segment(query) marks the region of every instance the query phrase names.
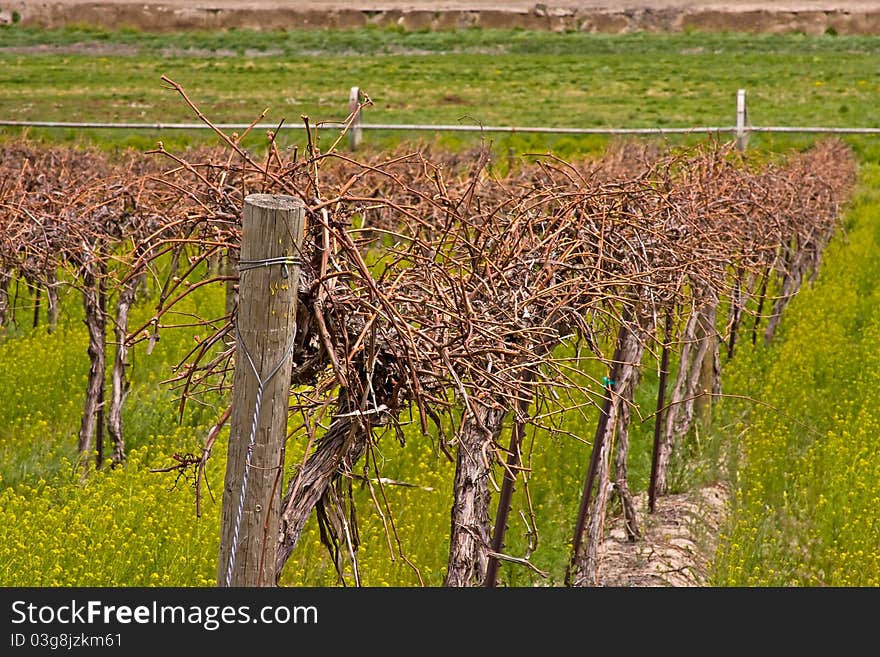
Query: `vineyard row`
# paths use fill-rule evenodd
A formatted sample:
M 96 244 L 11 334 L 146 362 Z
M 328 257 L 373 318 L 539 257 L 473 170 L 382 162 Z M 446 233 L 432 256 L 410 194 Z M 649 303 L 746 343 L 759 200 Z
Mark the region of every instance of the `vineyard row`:
M 0 327 L 11 321 L 10 285 L 21 279 L 45 296 L 49 331 L 57 320 L 59 286 L 73 286 L 80 292 L 89 336 L 89 374 L 79 438 L 84 478 L 95 463 L 122 463 L 126 454 L 122 416 L 130 349 L 144 341 L 149 351 L 165 331 L 198 325 L 200 340 L 168 376 L 183 405 L 201 395 L 228 400 L 235 368 L 270 337 L 245 333 L 238 295 L 241 277 L 257 275 L 241 261 L 243 204 L 250 193 L 293 196 L 305 206 L 306 225 L 299 253 L 278 254 L 297 264 L 295 327 L 283 397 L 262 404 L 289 403 L 290 426 L 309 447 L 301 464 L 285 463 L 283 454 L 258 443 L 249 457 L 250 492 L 237 561 L 227 538 L 244 471 L 227 471 L 218 579 L 234 560 L 233 584 L 275 584 L 314 511 L 339 569 L 358 569 L 351 483 L 359 467 L 380 476 L 373 448 L 388 428 L 402 440 L 401 424 L 412 416 L 457 466 L 451 498 L 450 551 L 445 583 L 450 586 L 494 586 L 500 559 L 529 562 L 502 554 L 512 488 L 535 486 L 522 459 L 524 427 L 531 424 L 559 434 L 562 414 L 579 413 L 596 421 L 591 457 L 573 533 L 568 585 L 594 585 L 599 577 L 601 537 L 611 496 L 620 499 L 630 539 L 639 539 L 641 521 L 627 480 L 628 430 L 642 370 L 655 364 L 660 371 L 649 504 L 667 492 L 670 457 L 721 391 L 721 366 L 742 340 L 771 341 L 789 300 L 817 270 L 855 180 L 855 159 L 837 139 L 821 140 L 810 150 L 775 159 L 716 142 L 669 152 L 626 142 L 599 158 L 570 163 L 550 155 L 522 158 L 503 168 L 487 147 L 452 154 L 421 148 L 353 157 L 320 145 L 309 122 L 306 152 L 276 149 L 271 133 L 264 154 L 244 150 L 235 135 L 223 135 L 221 147 L 171 154 L 160 143 L 152 153 L 112 157 L 86 150 L 8 143 L 0 151 Z M 256 410 L 222 407 L 202 455 L 177 464 L 200 477 L 222 425 L 231 423 L 230 457 L 247 437 L 237 428 L 249 423 Z M 210 285 L 226 289 L 226 316 L 180 319 L 180 303 Z M 130 326 L 129 313 L 146 286 L 153 290 L 154 314 L 142 326 Z M 286 266 L 261 270 L 267 296 L 291 281 Z M 598 360 L 606 374 L 600 378 L 587 373 Z M 493 486 L 502 500 L 491 518 Z

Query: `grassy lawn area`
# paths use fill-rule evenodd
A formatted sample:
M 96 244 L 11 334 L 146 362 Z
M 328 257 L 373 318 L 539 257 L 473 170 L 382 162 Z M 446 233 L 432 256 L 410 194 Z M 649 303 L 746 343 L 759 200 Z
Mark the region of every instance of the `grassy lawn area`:
M 880 331 L 880 192 L 880 168 L 873 164 L 862 166 L 861 183 L 847 213 L 846 227 L 826 250 L 821 271 L 813 284 L 805 286 L 787 309 L 777 341 L 768 349 L 741 352 L 725 372 L 725 392 L 762 401 L 760 405 L 732 398 L 723 400 L 723 420 L 716 429 L 732 440 L 732 452 L 740 454 L 730 526 L 722 538 L 716 565 L 715 584 L 725 586 L 781 586 L 880 587 L 880 559 L 877 482 L 880 472 L 878 454 L 880 355 L 876 345 Z
M 364 115 L 365 122 L 578 127 L 662 127 L 734 125 L 736 89 L 747 89 L 750 119 L 754 125 L 880 126 L 880 37 L 712 34 L 649 34 L 611 35 L 514 31 L 400 32 L 390 30 L 190 33 L 165 35 L 87 30 L 38 31 L 12 27 L 0 28 L 0 118 L 10 120 L 129 122 L 190 122 L 196 119 L 177 95 L 159 80 L 164 74 L 182 85 L 213 122 L 250 122 L 268 108 L 265 122 L 300 128 L 302 114 L 314 121 L 345 119 L 350 87 L 359 86 L 374 102 Z M 106 144 L 149 147 L 160 137 L 167 145 L 211 138 L 205 131 L 194 133 L 50 130 L 31 133 L 65 141 L 84 135 Z M 533 135 L 494 135 L 495 144 L 521 149 L 591 150 L 604 141 L 593 137 Z M 402 138 L 429 139 L 432 133 L 394 134 L 370 132 L 365 140 L 381 147 Z M 789 143 L 794 139 L 753 135 L 751 145 Z M 451 145 L 478 138 L 459 134 L 443 137 Z M 301 129 L 285 133 L 285 140 L 299 143 Z

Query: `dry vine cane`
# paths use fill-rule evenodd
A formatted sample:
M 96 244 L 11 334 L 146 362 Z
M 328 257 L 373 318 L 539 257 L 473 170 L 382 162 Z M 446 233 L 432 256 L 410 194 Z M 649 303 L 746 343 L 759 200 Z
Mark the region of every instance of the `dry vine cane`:
M 196 163 L 175 155 L 178 196 L 179 227 L 198 225 L 232 256 L 238 235 L 229 215 L 248 192 L 293 193 L 308 203 L 309 231 L 299 294 L 297 342 L 293 351 L 294 411 L 308 429 L 309 449 L 286 486 L 275 569 L 278 578 L 313 509 L 319 509 L 325 539 L 334 552 L 340 572 L 357 552 L 349 486 L 361 461 L 387 426 L 402 438 L 401 415 L 412 407 L 425 433 L 444 430 L 444 418 L 459 418 L 451 435 L 441 434 L 439 445 L 457 460 L 448 585 L 486 584 L 490 559 L 505 559 L 492 532 L 488 509 L 497 463 L 507 463 L 508 480 L 516 480 L 520 461 L 498 443 L 506 416 L 522 417 L 529 401 L 548 411 L 531 416 L 530 422 L 556 431 L 563 411 L 585 414 L 608 392 L 618 418 L 602 427 L 592 476 L 601 495 L 587 505 L 588 553 L 575 555 L 579 583 L 593 582 L 595 541 L 604 522 L 611 450 L 617 439 L 616 491 L 625 490 L 626 441 L 622 441 L 643 348 L 695 346 L 678 376 L 691 387 L 696 363 L 711 351 L 712 309 L 734 289 L 729 272 L 734 272 L 743 299 L 747 282 L 757 284 L 771 255 L 791 234 L 785 231 L 794 221 L 757 233 L 768 240 L 757 244 L 742 199 L 732 192 L 746 179 L 758 191 L 762 177 L 730 164 L 724 149 L 664 160 L 628 179 L 599 180 L 595 172 L 549 158 L 500 180 L 487 174 L 487 153 L 455 170 L 415 152 L 360 162 L 335 152 L 320 153 L 312 135 L 303 159 L 283 157 L 271 140 L 263 162 L 245 152 L 233 137 L 222 137 L 233 154 Z M 228 387 L 232 337 L 225 322 L 204 340 L 226 350 L 196 349 L 180 365 L 181 400 Z M 621 388 L 582 381 L 582 358 L 599 358 L 616 368 L 608 378 L 621 381 Z M 152 327 L 168 329 L 161 321 L 189 291 L 185 284 L 178 295 L 164 295 Z M 569 338 L 588 346 L 579 359 L 559 358 L 556 347 Z M 168 238 L 154 253 L 180 243 L 197 250 L 198 238 L 191 232 Z M 657 335 L 658 317 L 682 318 L 683 328 Z M 776 217 L 790 197 L 769 203 L 764 194 L 761 217 Z M 706 337 L 692 338 L 690 326 L 703 326 Z M 631 344 L 615 356 L 604 345 Z M 177 272 L 169 288 L 192 279 Z M 637 535 L 637 518 L 631 513 L 632 534 Z M 750 261 L 750 253 L 769 254 Z M 686 394 L 669 408 L 683 405 Z

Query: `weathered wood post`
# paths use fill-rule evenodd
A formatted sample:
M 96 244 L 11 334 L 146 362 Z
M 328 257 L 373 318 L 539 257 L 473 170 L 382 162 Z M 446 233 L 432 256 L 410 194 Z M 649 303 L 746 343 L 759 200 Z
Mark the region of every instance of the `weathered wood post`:
M 239 305 L 236 320 L 236 356 L 228 453 L 221 519 L 221 536 L 218 565 L 218 585 L 223 586 L 270 586 L 275 584 L 275 555 L 277 545 L 291 368 L 291 350 L 296 330 L 295 321 L 300 268 L 300 255 L 305 227 L 305 206 L 298 198 L 281 195 L 251 194 L 244 199 L 240 261 Z
M 361 143 L 362 139 L 362 131 L 361 124 L 362 120 L 360 108 L 360 94 L 359 87 L 355 86 L 351 88 L 349 98 L 349 115 L 356 113 L 355 117 L 350 126 L 348 134 L 349 138 L 349 146 L 351 150 L 357 149 Z
M 748 140 L 748 132 L 746 127 L 748 119 L 746 100 L 746 93 L 745 89 L 739 89 L 737 93 L 736 126 L 736 149 L 745 152 Z

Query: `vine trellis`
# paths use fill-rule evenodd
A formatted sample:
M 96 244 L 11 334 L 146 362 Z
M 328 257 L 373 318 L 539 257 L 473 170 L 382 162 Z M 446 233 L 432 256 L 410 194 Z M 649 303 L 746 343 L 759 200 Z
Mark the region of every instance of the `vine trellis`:
M 403 442 L 401 423 L 412 417 L 455 464 L 446 586 L 494 586 L 501 561 L 541 570 L 525 556 L 504 554 L 505 504 L 490 518 L 493 488 L 507 501 L 514 486 L 538 486 L 523 465 L 523 427 L 528 424 L 559 434 L 562 414 L 578 413 L 597 424 L 579 512 L 572 522 L 574 546 L 565 580 L 572 585 L 594 585 L 601 567 L 599 547 L 611 495 L 620 498 L 630 539 L 639 540 L 641 521 L 627 481 L 628 432 L 642 370 L 655 364 L 663 373 L 657 408 L 651 501 L 668 491 L 668 465 L 677 445 L 704 417 L 709 400 L 721 393 L 721 361 L 734 355 L 740 340 L 771 340 L 788 301 L 816 271 L 854 181 L 854 156 L 840 140 L 826 138 L 805 151 L 771 159 L 718 141 L 670 151 L 626 142 L 597 159 L 569 163 L 549 154 L 524 157 L 502 174 L 487 147 L 447 154 L 428 147 L 352 156 L 320 146 L 315 126 L 303 116 L 307 144 L 303 152 L 278 149 L 272 131 L 260 156 L 241 147 L 243 135 L 227 134 L 215 126 L 221 146 L 173 154 L 160 143 L 151 153 L 112 160 L 96 153 L 15 143 L 0 150 L 0 326 L 13 321 L 12 282 L 19 280 L 47 293 L 51 328 L 60 282 L 80 289 L 89 332 L 91 368 L 79 444 L 81 452 L 104 461 L 103 426 L 112 439 L 111 463 L 125 459 L 120 409 L 126 397 L 127 350 L 182 325 L 199 326 L 200 340 L 168 376 L 182 406 L 201 394 L 229 391 L 234 363 L 241 203 L 249 193 L 290 195 L 302 199 L 306 217 L 290 381 L 292 425 L 308 447 L 281 492 L 281 520 L 267 549 L 278 579 L 313 512 L 340 573 L 358 557 L 352 481 L 367 480 L 394 533 L 393 510 L 387 507 L 373 447 L 388 427 Z M 225 316 L 180 321 L 176 311 L 183 300 L 212 284 L 226 287 Z M 128 313 L 146 279 L 159 291 L 154 315 L 143 326 L 128 327 Z M 230 409 L 222 407 L 202 453 L 174 466 L 195 469 L 197 483 Z M 111 320 L 116 343 L 107 419 L 104 414 L 105 326 Z M 586 362 L 601 362 L 605 377 L 589 377 Z M 212 125 L 176 83 L 166 79 L 208 125 Z M 397 540 L 398 556 L 418 571 Z

